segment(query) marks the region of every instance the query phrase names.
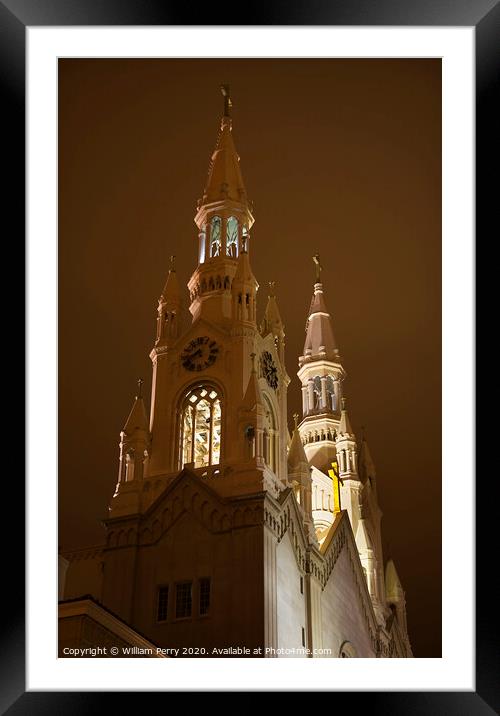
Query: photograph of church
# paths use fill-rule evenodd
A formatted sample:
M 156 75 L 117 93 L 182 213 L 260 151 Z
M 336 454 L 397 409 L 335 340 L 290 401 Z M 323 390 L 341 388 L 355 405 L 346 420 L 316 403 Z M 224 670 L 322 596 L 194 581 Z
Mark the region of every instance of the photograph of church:
M 267 249 L 258 239 L 259 216 L 244 180 L 246 156 L 237 152 L 235 137 L 246 115 L 234 113 L 233 86 L 221 85 L 219 127 L 205 185 L 194 214 L 191 275 L 186 283 L 180 275 L 173 241 L 163 289 L 159 285 L 155 336 L 151 335 L 152 382 L 139 378 L 133 404 L 120 432 L 116 486 L 101 520 L 102 543 L 78 549 L 60 549 L 59 656 L 85 656 L 85 649 L 119 647 L 118 656 L 341 658 L 413 658 L 407 623 L 407 598 L 394 560 L 384 553 L 378 476 L 363 429 L 353 429 L 348 389 L 357 379 L 351 371 L 346 383 L 346 366 L 330 305 L 335 273 L 312 239 L 302 246 L 303 263 L 289 281 L 303 284 L 311 298 L 294 321 L 306 326 L 300 354 L 290 355 L 278 284 L 254 273 L 254 257 Z M 291 391 L 302 407 L 290 415 Z M 218 117 L 203 117 L 196 120 L 213 126 Z M 342 300 L 336 299 L 335 316 L 343 311 Z

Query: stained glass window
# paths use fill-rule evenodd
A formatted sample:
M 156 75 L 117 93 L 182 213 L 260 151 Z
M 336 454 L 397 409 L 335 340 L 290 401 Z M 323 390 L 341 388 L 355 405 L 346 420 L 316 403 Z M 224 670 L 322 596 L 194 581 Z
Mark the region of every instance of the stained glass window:
M 212 386 L 200 385 L 188 391 L 184 398 L 181 416 L 181 467 L 188 463 L 193 463 L 196 468 L 203 467 L 220 463 L 221 442 L 221 402 L 217 390 Z

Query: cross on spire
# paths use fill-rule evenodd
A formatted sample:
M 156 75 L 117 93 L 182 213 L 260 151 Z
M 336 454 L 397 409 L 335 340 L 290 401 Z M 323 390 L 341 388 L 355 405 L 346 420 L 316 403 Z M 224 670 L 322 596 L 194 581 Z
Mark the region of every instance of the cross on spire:
M 295 429 L 297 429 L 298 425 L 299 414 L 295 412 L 293 415 L 294 422 L 295 426 Z
M 270 296 L 274 296 L 274 293 L 275 281 L 269 281 L 268 283 L 270 291 Z
M 170 258 L 170 271 L 175 272 L 175 262 L 176 256 L 174 255 L 170 255 L 169 260 Z
M 223 116 L 230 117 L 230 110 L 232 106 L 232 101 L 230 95 L 230 89 L 228 84 L 221 84 L 221 92 L 224 98 L 224 109 Z
M 320 261 L 320 256 L 321 255 L 317 254 L 312 257 L 314 262 L 316 266 L 316 283 L 319 283 L 320 281 L 322 267 Z
M 142 398 L 142 391 L 143 379 L 141 378 L 139 378 L 137 382 L 138 386 L 138 393 L 137 398 Z

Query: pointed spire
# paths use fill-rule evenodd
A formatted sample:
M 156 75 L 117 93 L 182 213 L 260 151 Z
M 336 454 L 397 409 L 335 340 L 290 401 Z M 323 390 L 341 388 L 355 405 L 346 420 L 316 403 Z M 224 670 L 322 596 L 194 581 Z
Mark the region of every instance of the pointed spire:
M 160 298 L 160 302 L 169 306 L 170 307 L 178 307 L 181 301 L 181 296 L 179 284 L 175 267 L 175 255 L 170 255 L 170 266 L 166 282 L 162 291 Z
M 240 159 L 235 147 L 232 132 L 232 120 L 230 116 L 230 109 L 232 105 L 228 85 L 222 85 L 221 89 L 224 97 L 224 112 L 221 119 L 221 127 L 215 149 L 212 155 L 208 174 L 208 178 L 200 205 L 201 206 L 214 202 L 230 200 L 247 206 L 247 196 L 239 163 Z
M 363 518 L 359 518 L 355 538 L 358 549 L 361 553 L 362 550 L 373 550 L 373 546 L 366 526 L 366 522 Z
M 289 449 L 288 456 L 288 466 L 290 470 L 302 468 L 308 469 L 308 462 L 298 427 L 298 415 L 296 412 L 293 417 L 294 417 L 295 424 Z
M 274 292 L 275 282 L 273 281 L 269 283 L 270 292 L 269 290 L 268 300 L 261 325 L 261 334 L 264 336 L 271 332 L 276 337 L 284 337 L 284 328 L 278 307 L 276 297 Z
M 125 424 L 123 431 L 127 436 L 131 436 L 136 430 L 149 431 L 148 417 L 146 411 L 146 409 L 142 395 L 142 388 L 143 382 L 142 378 L 138 378 L 138 388 L 134 403 Z
M 242 404 L 242 408 L 250 411 L 254 410 L 256 406 L 262 406 L 262 396 L 259 385 L 255 362 L 256 354 L 252 352 L 250 355 L 252 362 L 252 368 Z
M 258 285 L 250 265 L 249 256 L 246 251 L 242 251 L 238 257 L 236 270 L 233 281 L 233 285 L 250 284 L 254 285 L 256 289 Z
M 385 581 L 387 602 L 397 603 L 400 601 L 403 590 L 400 579 L 393 560 L 389 559 L 386 566 Z
M 338 360 L 339 352 L 337 348 L 334 336 L 331 317 L 326 306 L 323 290 L 323 285 L 320 280 L 322 267 L 320 261 L 319 253 L 313 256 L 316 271 L 316 281 L 314 285 L 314 290 L 306 326 L 306 337 L 304 347 L 303 357 L 309 360 L 322 359 Z
M 342 404 L 341 417 L 339 427 L 339 436 L 341 437 L 349 435 L 349 436 L 353 436 L 354 432 L 351 426 L 349 418 L 346 407 L 346 399 L 344 396 L 342 399 Z

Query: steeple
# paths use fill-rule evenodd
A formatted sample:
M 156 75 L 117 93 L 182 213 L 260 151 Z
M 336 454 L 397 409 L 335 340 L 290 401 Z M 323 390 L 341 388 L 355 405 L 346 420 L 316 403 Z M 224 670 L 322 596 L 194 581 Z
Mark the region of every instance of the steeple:
M 316 278 L 306 326 L 306 337 L 304 345 L 304 352 L 301 358 L 302 362 L 321 359 L 337 361 L 339 357 L 339 352 L 336 345 L 333 331 L 332 320 L 325 303 L 323 284 L 321 281 L 321 272 L 322 268 L 319 255 L 317 253 L 313 258 L 316 268 Z
M 235 146 L 232 131 L 232 120 L 230 113 L 232 102 L 228 85 L 221 85 L 224 102 L 219 134 L 209 166 L 207 181 L 201 198 L 198 202 L 195 222 L 199 230 L 198 264 L 188 284 L 191 300 L 190 311 L 193 316 L 193 322 L 202 316 L 215 323 L 228 323 L 232 318 L 231 284 L 235 274 L 238 257 L 244 252 L 249 253 L 250 236 L 249 231 L 254 222 L 240 167 L 240 159 Z
M 246 205 L 248 204 L 246 191 L 240 167 L 240 158 L 236 150 L 232 133 L 232 119 L 230 115 L 231 100 L 228 85 L 222 85 L 221 89 L 224 97 L 224 111 L 221 119 L 220 130 L 214 151 L 210 162 L 207 181 L 200 204 L 202 206 L 210 203 L 229 200 Z
M 175 340 L 180 335 L 181 327 L 180 323 L 181 297 L 180 289 L 175 268 L 175 257 L 173 254 L 170 258 L 170 267 L 165 285 L 160 296 L 158 304 L 157 331 L 155 345 L 165 344 L 171 339 Z
M 326 306 L 321 277 L 322 267 L 319 254 L 312 256 L 315 269 L 315 278 L 314 289 L 306 325 L 306 336 L 303 355 L 299 356 L 299 370 L 297 374 L 302 384 L 302 401 L 303 419 L 300 425 L 301 434 L 309 461 L 320 470 L 327 471 L 335 457 L 335 437 L 339 426 L 342 383 L 346 375 L 340 359 L 334 338 L 331 318 Z

